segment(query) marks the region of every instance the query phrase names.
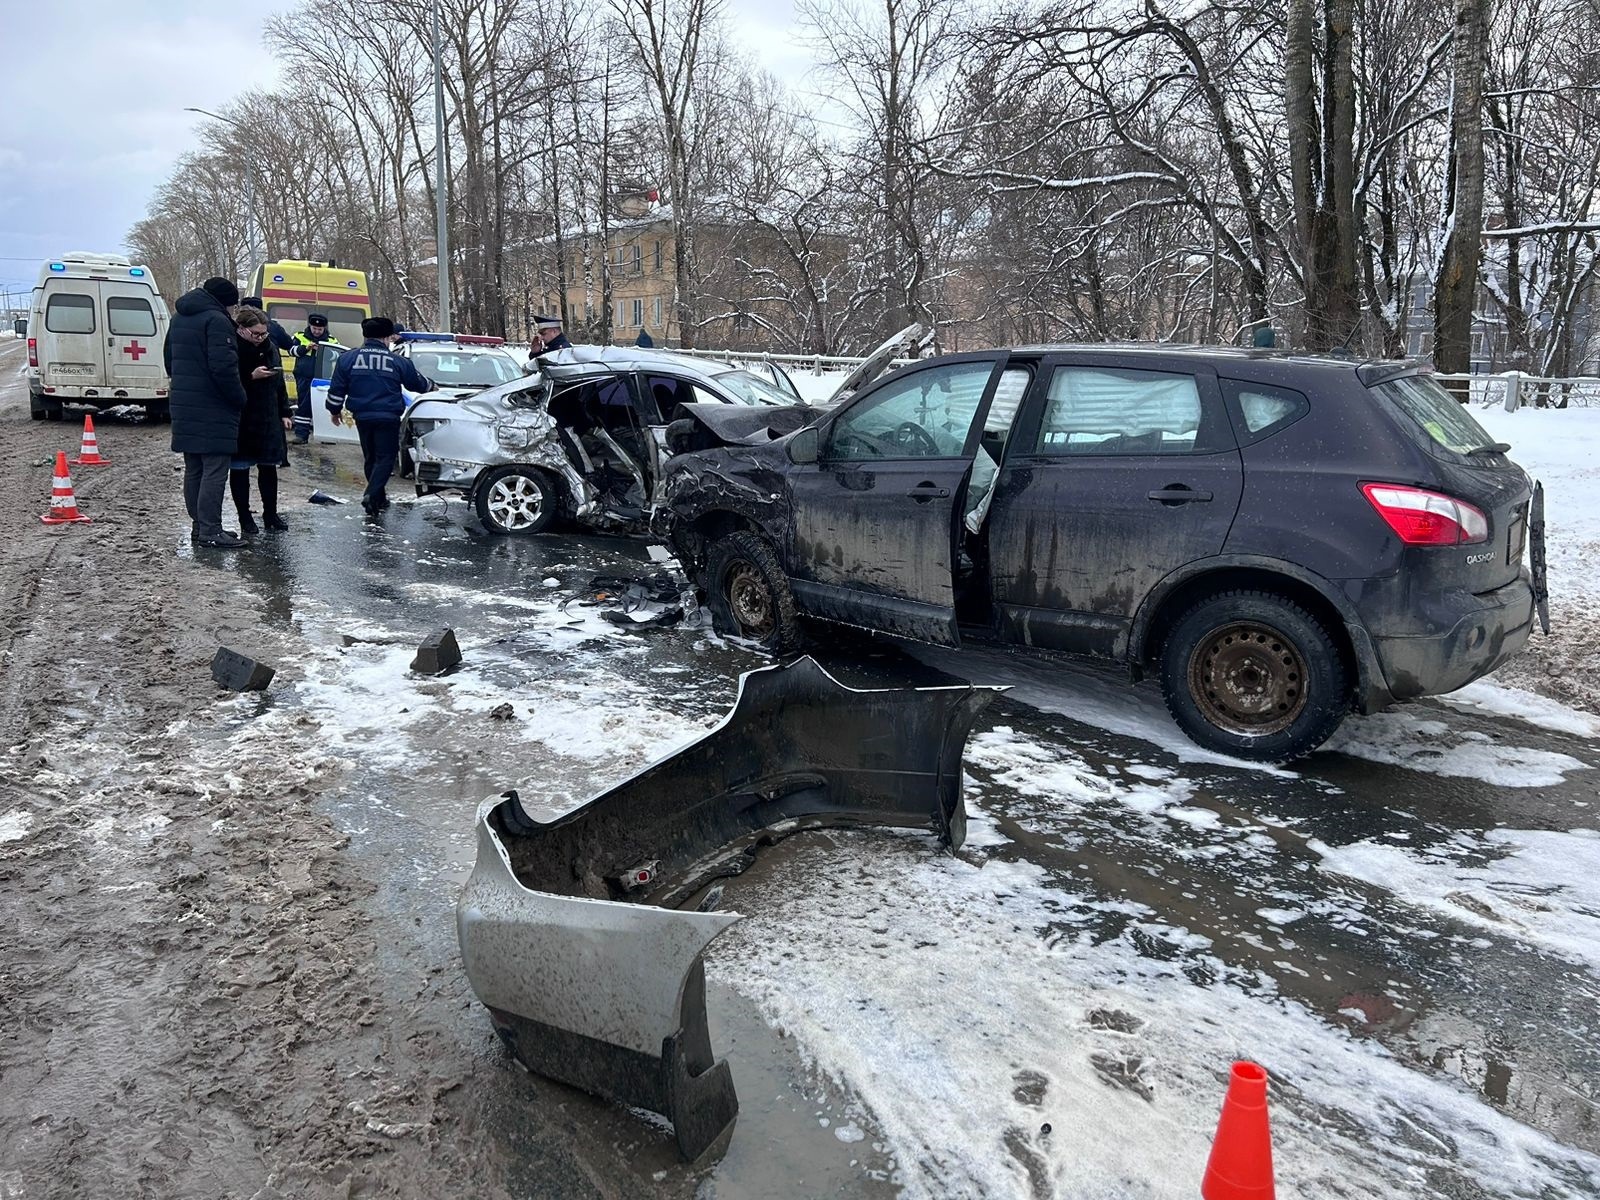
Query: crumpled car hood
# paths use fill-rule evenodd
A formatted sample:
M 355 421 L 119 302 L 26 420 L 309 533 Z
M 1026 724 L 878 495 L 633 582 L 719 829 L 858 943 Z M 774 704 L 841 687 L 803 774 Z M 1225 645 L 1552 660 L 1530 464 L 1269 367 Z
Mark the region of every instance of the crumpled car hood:
M 713 445 L 759 445 L 790 434 L 810 423 L 822 415 L 822 410 L 806 405 L 784 406 L 752 406 L 717 403 L 682 404 L 679 411 L 709 434 Z
M 743 675 L 735 708 L 713 732 L 550 823 L 532 819 L 514 791 L 480 806 L 478 860 L 457 907 L 458 936 L 468 979 L 510 1052 L 529 1069 L 612 1099 L 661 1113 L 671 1119 L 682 1156 L 693 1162 L 730 1132 L 738 1107 L 727 1063 L 714 1058 L 706 1022 L 703 951 L 738 915 L 712 911 L 715 880 L 743 872 L 765 845 L 805 829 L 846 824 L 924 828 L 945 845 L 959 848 L 965 836 L 961 759 L 971 723 L 999 689 L 965 686 L 858 691 L 841 684 L 809 658 Z

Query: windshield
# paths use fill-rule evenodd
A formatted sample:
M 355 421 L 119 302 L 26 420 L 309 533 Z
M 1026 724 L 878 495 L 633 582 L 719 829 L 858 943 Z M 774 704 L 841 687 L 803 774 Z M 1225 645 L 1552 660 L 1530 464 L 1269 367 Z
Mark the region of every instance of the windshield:
M 737 370 L 715 376 L 718 382 L 748 405 L 792 405 L 798 403 L 797 397 L 785 393 L 771 384 L 746 371 Z
M 509 356 L 492 353 L 468 353 L 447 349 L 412 349 L 410 358 L 419 371 L 439 388 L 487 388 L 522 378 L 522 366 Z
M 1490 444 L 1494 441 L 1471 415 L 1466 406 L 1460 403 L 1433 378 L 1421 375 L 1399 377 L 1376 385 L 1373 390 L 1393 403 L 1439 446 L 1461 455 Z
M 346 306 L 319 304 L 311 307 L 304 303 L 283 303 L 268 301 L 267 314 L 281 323 L 292 336 L 306 327 L 306 319 L 312 311 L 327 317 L 330 336 L 346 348 L 360 347 L 363 342 L 361 323 L 367 314 L 359 309 Z

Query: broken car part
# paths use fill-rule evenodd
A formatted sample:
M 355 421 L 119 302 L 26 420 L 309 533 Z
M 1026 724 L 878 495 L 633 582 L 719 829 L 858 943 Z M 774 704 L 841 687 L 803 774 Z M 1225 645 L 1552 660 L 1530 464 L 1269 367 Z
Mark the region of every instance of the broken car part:
M 734 708 L 714 731 L 569 813 L 547 822 L 532 818 L 515 791 L 483 804 L 477 814 L 479 856 L 457 907 L 458 936 L 468 979 L 510 1052 L 532 1071 L 668 1117 L 684 1159 L 694 1161 L 729 1131 L 738 1110 L 729 1067 L 713 1055 L 706 1019 L 703 951 L 738 915 L 709 911 L 708 887 L 749 867 L 760 848 L 801 830 L 846 824 L 927 829 L 952 848 L 965 840 L 961 757 L 972 722 L 997 690 L 967 686 L 860 691 L 841 684 L 810 658 L 744 674 Z

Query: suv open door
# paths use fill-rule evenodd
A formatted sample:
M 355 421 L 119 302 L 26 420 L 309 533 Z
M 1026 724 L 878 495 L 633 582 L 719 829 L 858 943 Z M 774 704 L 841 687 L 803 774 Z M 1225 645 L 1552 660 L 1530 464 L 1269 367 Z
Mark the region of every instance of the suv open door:
M 859 395 L 842 410 L 791 440 L 793 536 L 788 573 L 794 593 L 806 610 L 827 618 L 938 643 L 956 644 L 955 579 L 959 550 L 960 512 L 987 409 L 1006 357 L 1002 351 L 951 357 L 906 368 Z

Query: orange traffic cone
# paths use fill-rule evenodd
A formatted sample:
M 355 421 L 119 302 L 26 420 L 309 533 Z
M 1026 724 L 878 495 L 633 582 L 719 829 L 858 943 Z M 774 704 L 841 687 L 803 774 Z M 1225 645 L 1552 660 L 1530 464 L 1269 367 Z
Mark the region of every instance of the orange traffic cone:
M 83 465 L 98 466 L 111 465 L 108 459 L 102 458 L 99 453 L 92 417 L 86 414 L 79 457 L 71 460 L 74 465 Z
M 89 522 L 90 518 L 78 512 L 74 493 L 68 470 L 65 452 L 58 450 L 55 461 L 53 485 L 49 511 L 39 519 L 47 525 L 82 522 Z
M 1201 1188 L 1203 1200 L 1275 1200 L 1270 1132 L 1266 1100 L 1268 1074 L 1263 1068 L 1251 1062 L 1235 1062 L 1232 1066 L 1229 1084 Z

